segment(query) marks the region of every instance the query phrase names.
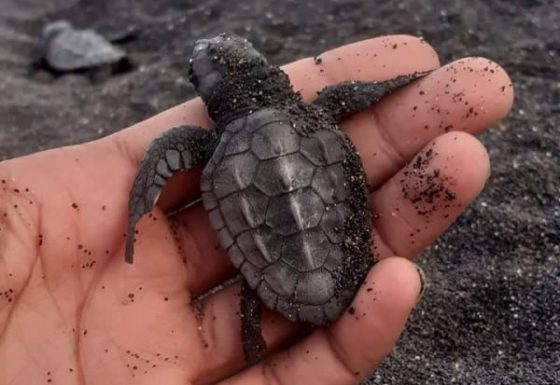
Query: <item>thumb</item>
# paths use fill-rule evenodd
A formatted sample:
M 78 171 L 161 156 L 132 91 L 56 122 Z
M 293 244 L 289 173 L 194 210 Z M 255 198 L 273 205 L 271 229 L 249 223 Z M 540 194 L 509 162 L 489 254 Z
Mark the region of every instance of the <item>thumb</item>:
M 414 264 L 404 258 L 392 257 L 382 260 L 373 267 L 349 309 L 329 328 L 316 330 L 308 337 L 288 350 L 280 352 L 255 366 L 224 382 L 224 384 L 236 384 L 263 385 L 273 383 L 283 384 L 352 385 L 357 384 L 374 369 L 389 354 L 404 328 L 407 318 L 417 302 L 422 290 L 422 280 L 419 272 Z

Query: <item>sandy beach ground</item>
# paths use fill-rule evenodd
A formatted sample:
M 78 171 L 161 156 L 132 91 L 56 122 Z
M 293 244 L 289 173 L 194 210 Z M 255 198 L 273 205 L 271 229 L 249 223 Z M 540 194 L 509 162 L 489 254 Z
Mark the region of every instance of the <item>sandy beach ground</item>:
M 560 91 L 560 2 L 553 0 L 438 1 L 434 0 L 373 1 L 340 0 L 278 1 L 247 0 L 238 2 L 179 0 L 84 0 L 0 0 L 0 160 L 58 146 L 82 142 L 109 134 L 194 96 L 193 90 L 186 78 L 185 65 L 195 39 L 229 30 L 247 37 L 277 65 L 347 43 L 381 34 L 404 33 L 422 36 L 439 51 L 443 63 L 465 56 L 485 56 L 503 65 L 512 77 L 517 100 L 510 116 L 481 137 L 491 155 L 492 176 L 483 194 L 434 246 L 425 252 L 420 261 L 428 277 L 427 291 L 391 357 L 365 382 L 371 384 L 557 384 L 560 377 Z M 30 71 L 42 25 L 64 17 L 78 26 L 92 28 L 109 37 L 125 37 L 122 45 L 135 65 L 131 71 L 94 83 L 79 74 L 56 78 L 43 71 Z

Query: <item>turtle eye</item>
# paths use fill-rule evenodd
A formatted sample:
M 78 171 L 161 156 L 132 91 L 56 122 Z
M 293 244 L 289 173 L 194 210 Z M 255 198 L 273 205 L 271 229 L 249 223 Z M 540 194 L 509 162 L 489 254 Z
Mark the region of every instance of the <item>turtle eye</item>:
M 188 69 L 187 76 L 189 80 L 193 85 L 196 88 L 198 84 L 198 82 L 197 78 L 194 73 L 193 66 L 193 59 L 191 58 L 188 63 Z
M 196 40 L 193 50 L 193 55 L 195 55 L 201 52 L 202 51 L 207 51 L 210 44 L 210 41 L 206 39 L 202 39 L 197 41 Z

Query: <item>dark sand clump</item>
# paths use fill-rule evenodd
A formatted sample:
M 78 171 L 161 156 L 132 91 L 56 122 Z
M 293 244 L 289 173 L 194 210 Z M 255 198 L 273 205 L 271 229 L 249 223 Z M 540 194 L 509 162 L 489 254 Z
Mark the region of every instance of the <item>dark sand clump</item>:
M 129 0 L 29 0 L 0 0 L 0 158 L 8 158 L 62 145 L 98 138 L 154 114 L 195 95 L 184 70 L 195 39 L 230 30 L 248 38 L 274 63 L 281 64 L 303 56 L 315 56 L 325 49 L 371 36 L 397 32 L 424 36 L 439 52 L 443 63 L 464 56 L 484 55 L 503 65 L 512 77 L 517 98 L 511 116 L 481 137 L 489 149 L 493 166 L 491 178 L 483 194 L 433 248 L 427 250 L 420 260 L 428 279 L 427 291 L 393 354 L 368 381 L 375 384 L 555 384 L 560 370 L 560 303 L 557 292 L 560 282 L 560 123 L 559 119 L 560 91 L 557 62 L 560 54 L 560 2 L 554 0 L 438 1 L 404 0 L 395 3 L 345 0 L 294 2 L 246 1 L 240 2 L 165 0 L 157 2 L 138 0 L 131 9 Z M 54 77 L 50 73 L 30 71 L 42 27 L 48 21 L 67 18 L 78 27 L 95 29 L 127 51 L 132 64 L 130 71 L 96 83 L 81 75 Z M 429 200 L 429 191 L 412 199 Z

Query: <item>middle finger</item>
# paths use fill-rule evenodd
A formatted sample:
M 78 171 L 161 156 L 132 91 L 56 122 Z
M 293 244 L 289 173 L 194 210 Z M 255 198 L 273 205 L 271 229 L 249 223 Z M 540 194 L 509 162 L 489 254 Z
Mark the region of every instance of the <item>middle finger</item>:
M 408 162 L 425 146 L 435 138 L 449 131 L 462 131 L 477 135 L 505 116 L 510 109 L 513 95 L 509 76 L 496 64 L 484 58 L 465 58 L 449 64 L 407 87 L 402 88 L 382 100 L 364 113 L 355 115 L 346 121 L 342 125 L 359 152 L 372 189 L 376 189 Z

